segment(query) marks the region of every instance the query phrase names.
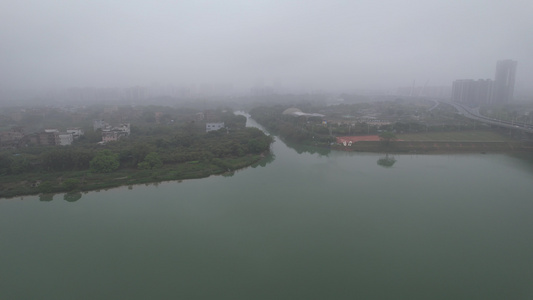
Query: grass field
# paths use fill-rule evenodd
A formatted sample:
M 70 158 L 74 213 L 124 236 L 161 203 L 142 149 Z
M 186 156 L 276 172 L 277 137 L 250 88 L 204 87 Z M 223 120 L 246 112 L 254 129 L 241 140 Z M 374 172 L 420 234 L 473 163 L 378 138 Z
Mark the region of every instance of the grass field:
M 424 133 L 402 134 L 398 134 L 397 137 L 399 140 L 408 141 L 466 141 L 493 142 L 504 142 L 513 141 L 511 138 L 496 132 L 488 131 L 455 131 L 453 132 L 430 132 Z

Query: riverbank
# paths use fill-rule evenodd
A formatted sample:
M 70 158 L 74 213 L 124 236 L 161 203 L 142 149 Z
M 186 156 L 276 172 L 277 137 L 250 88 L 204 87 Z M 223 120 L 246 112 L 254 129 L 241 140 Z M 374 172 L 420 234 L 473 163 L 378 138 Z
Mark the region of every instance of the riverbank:
M 16 176 L 0 177 L 0 198 L 10 198 L 30 195 L 64 193 L 72 193 L 102 190 L 123 186 L 129 186 L 141 184 L 149 184 L 167 181 L 203 178 L 213 175 L 226 175 L 230 176 L 237 170 L 256 165 L 268 155 L 264 154 L 251 155 L 235 158 L 212 159 L 207 161 L 192 161 L 170 165 L 166 165 L 159 169 L 143 170 L 136 168 L 124 168 L 111 173 L 95 173 L 87 171 L 37 173 L 27 173 Z
M 480 142 L 476 141 L 392 141 L 388 143 L 381 141 L 361 141 L 350 144 L 350 146 L 345 146 L 341 144 L 331 146 L 332 150 L 347 151 L 389 153 L 477 153 L 496 153 L 522 151 L 533 151 L 533 143 L 517 142 L 494 142 L 484 141 Z

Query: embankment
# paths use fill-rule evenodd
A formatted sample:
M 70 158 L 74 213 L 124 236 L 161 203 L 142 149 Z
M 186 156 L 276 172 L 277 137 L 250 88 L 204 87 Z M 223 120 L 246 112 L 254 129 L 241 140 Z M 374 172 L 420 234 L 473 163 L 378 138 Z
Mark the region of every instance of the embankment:
M 351 146 L 336 145 L 331 147 L 335 150 L 347 151 L 370 152 L 406 153 L 431 153 L 462 152 L 477 152 L 481 153 L 498 152 L 523 151 L 533 151 L 533 143 L 515 142 L 489 142 L 485 141 L 481 142 L 471 141 L 394 141 L 387 143 L 380 141 L 361 141 L 353 143 Z

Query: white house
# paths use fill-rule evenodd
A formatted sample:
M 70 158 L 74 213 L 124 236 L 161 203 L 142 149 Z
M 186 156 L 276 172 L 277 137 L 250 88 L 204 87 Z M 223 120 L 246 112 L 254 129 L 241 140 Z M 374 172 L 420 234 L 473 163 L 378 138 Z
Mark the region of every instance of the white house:
M 130 133 L 130 123 L 123 123 L 113 129 L 118 130 L 124 133 L 126 133 L 126 135 L 129 135 Z
M 83 130 L 79 128 L 69 128 L 65 131 L 68 133 L 72 134 L 73 138 L 78 138 L 84 134 Z
M 73 134 L 66 132 L 68 133 L 60 133 L 58 134 L 59 140 L 59 145 L 63 146 L 67 145 L 71 145 L 74 139 L 73 136 Z
M 102 120 L 94 120 L 93 123 L 93 128 L 96 132 L 97 129 L 103 129 L 108 126 L 109 126 L 108 123 Z
M 224 122 L 219 122 L 221 123 L 207 123 L 206 126 L 206 132 L 214 131 L 218 130 L 222 128 L 224 128 Z

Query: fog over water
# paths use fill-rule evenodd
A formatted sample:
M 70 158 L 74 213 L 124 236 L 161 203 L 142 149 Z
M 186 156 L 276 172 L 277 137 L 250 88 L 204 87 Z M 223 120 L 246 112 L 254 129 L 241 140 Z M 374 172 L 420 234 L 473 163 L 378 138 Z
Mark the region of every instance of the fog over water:
M 496 1 L 391 1 L 171 1 L 51 1 L 33 0 L 21 1 L 7 0 L 0 2 L 0 89 L 41 88 L 62 88 L 74 86 L 123 86 L 159 84 L 223 84 L 244 89 L 263 84 L 325 89 L 385 89 L 416 84 L 448 85 L 457 78 L 493 78 L 497 59 L 511 59 L 518 61 L 516 92 L 530 89 L 527 85 L 533 77 L 533 17 L 533 2 L 526 0 Z

